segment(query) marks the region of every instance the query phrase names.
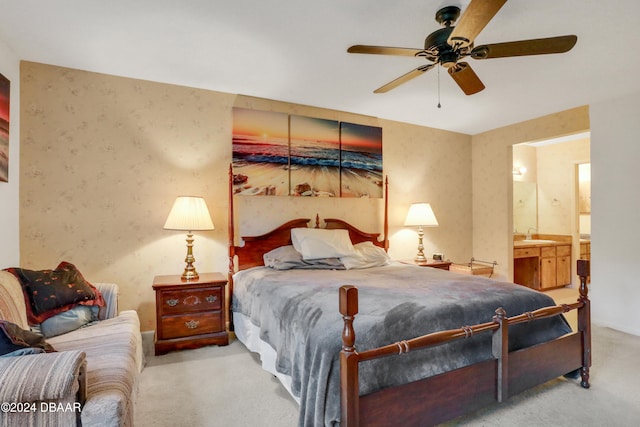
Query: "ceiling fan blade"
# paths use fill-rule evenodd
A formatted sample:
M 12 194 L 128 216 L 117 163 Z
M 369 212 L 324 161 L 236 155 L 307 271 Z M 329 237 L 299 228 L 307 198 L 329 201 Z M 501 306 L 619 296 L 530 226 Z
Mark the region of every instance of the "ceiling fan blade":
M 406 48 L 394 47 L 373 46 L 363 45 L 355 45 L 348 48 L 347 51 L 348 53 L 371 54 L 388 55 L 403 56 L 417 56 L 424 51 L 421 49 Z
M 472 44 L 476 37 L 506 2 L 508 0 L 472 0 L 471 2 L 457 22 L 448 39 L 448 44 L 455 47 L 465 47 Z
M 404 83 L 405 83 L 414 78 L 434 67 L 438 63 L 434 63 L 421 66 L 407 73 L 384 85 L 374 91 L 374 93 L 384 93 L 389 91 Z
M 448 72 L 454 80 L 466 95 L 471 95 L 482 91 L 485 87 L 484 85 L 468 63 L 461 62 L 450 68 L 449 67 Z
M 577 41 L 577 36 L 573 35 L 536 39 L 518 41 L 483 45 L 475 47 L 470 54 L 474 59 L 483 59 L 498 58 L 520 56 L 549 54 L 563 53 L 571 50 Z

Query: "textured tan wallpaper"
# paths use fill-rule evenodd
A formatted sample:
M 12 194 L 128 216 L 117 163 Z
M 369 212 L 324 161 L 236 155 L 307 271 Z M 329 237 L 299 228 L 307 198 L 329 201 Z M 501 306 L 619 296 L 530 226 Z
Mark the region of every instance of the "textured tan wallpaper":
M 21 63 L 20 237 L 20 263 L 25 268 L 54 268 L 62 259 L 76 264 L 89 280 L 119 283 L 121 309 L 138 309 L 144 331 L 155 329 L 155 299 L 151 286 L 155 274 L 180 274 L 184 268 L 185 234 L 162 229 L 176 195 L 202 195 L 207 201 L 216 230 L 196 233 L 194 250 L 198 272 L 227 270 L 227 177 L 231 154 L 232 107 L 236 106 L 342 120 L 383 127 L 384 171 L 390 178 L 390 200 L 391 255 L 397 258 L 413 258 L 417 244 L 416 232 L 401 225 L 411 202 L 430 201 L 441 225 L 425 232 L 426 252 L 441 251 L 457 262 L 471 257 L 471 136 L 340 112 L 261 99 L 106 75 L 29 62 Z M 368 231 L 381 230 L 382 200 L 327 199 L 315 200 L 280 197 L 236 198 L 239 233 L 248 235 L 266 232 L 284 220 L 302 216 L 344 217 Z

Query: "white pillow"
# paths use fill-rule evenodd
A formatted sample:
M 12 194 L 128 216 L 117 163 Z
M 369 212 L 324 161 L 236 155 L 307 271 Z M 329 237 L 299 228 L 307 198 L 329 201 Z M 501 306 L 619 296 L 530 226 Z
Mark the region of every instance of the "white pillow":
M 359 243 L 354 246 L 356 253 L 350 256 L 340 257 L 340 261 L 342 262 L 346 269 L 359 269 L 368 268 L 387 265 L 389 263 L 390 259 L 389 255 L 380 247 L 376 246 L 371 242 L 370 241 Z
M 353 245 L 350 240 L 348 231 L 344 229 L 332 229 L 300 228 L 295 228 L 291 230 L 291 237 L 294 248 L 301 254 L 304 260 L 309 260 L 323 258 L 337 258 L 355 254 L 355 250 Z

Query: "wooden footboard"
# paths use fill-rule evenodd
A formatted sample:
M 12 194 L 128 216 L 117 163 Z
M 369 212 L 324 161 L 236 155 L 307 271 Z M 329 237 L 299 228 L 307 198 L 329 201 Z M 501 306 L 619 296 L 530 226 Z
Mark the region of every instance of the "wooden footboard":
M 341 400 L 341 427 L 404 425 L 402 426 L 426 426 L 435 425 L 482 408 L 557 377 L 580 371 L 582 388 L 589 388 L 589 370 L 591 363 L 590 302 L 588 298 L 587 279 L 589 275 L 589 261 L 579 259 L 578 268 L 581 284 L 579 298 L 576 303 L 552 306 L 508 318 L 503 309 L 497 309 L 492 322 L 438 332 L 360 352 L 356 351 L 353 321 L 358 311 L 357 288 L 350 286 L 340 287 L 340 309 L 344 322 L 342 338 L 343 344 L 340 356 Z M 470 337 L 482 333 L 492 333 L 493 359 L 396 387 L 391 387 L 363 396 L 359 396 L 359 363 L 376 358 L 397 355 Z M 572 310 L 578 310 L 578 331 L 548 342 L 512 352 L 508 351 L 509 345 L 508 330 L 511 325 L 559 315 Z

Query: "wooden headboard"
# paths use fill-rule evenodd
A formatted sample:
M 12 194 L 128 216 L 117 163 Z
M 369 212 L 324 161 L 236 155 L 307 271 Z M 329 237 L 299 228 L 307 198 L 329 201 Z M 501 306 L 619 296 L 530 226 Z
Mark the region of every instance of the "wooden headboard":
M 234 263 L 232 257 L 237 256 L 238 260 L 237 266 L 238 270 L 242 270 L 257 266 L 264 266 L 263 256 L 265 253 L 282 246 L 291 245 L 291 229 L 308 227 L 309 219 L 302 218 L 289 221 L 269 232 L 258 236 L 242 236 L 241 239 L 245 244 L 242 246 L 236 246 L 232 244 L 232 240 L 230 240 L 230 268 Z M 230 271 L 231 275 L 234 272 Z

